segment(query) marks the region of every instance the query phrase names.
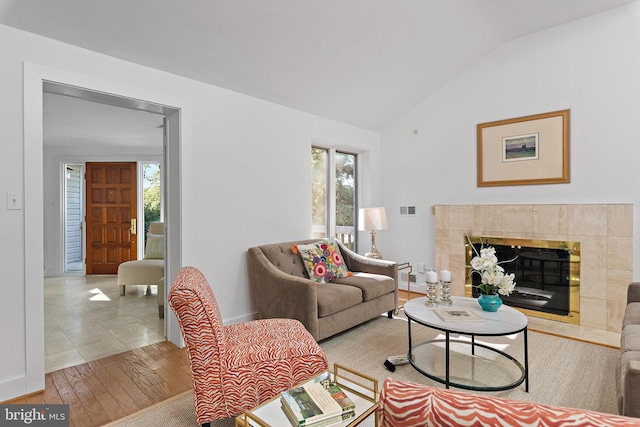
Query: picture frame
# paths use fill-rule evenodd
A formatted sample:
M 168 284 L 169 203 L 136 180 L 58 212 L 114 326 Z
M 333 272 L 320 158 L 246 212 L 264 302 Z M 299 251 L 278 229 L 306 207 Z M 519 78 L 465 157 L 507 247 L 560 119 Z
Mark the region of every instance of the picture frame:
M 477 124 L 477 183 L 478 187 L 570 183 L 570 109 Z

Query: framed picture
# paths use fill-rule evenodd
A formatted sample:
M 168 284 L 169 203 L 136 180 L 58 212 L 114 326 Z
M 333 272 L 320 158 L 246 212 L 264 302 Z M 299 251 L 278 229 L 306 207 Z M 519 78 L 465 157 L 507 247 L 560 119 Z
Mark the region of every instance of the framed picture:
M 477 129 L 477 187 L 564 183 L 570 183 L 569 138 L 569 129 L 570 109 L 510 119 L 478 124 Z

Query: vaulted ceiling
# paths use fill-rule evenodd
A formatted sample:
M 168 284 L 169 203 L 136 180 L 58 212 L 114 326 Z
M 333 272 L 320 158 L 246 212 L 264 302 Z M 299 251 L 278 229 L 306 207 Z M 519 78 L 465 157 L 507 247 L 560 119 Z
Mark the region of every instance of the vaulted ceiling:
M 251 0 L 155 0 L 151 1 L 113 0 L 0 0 L 0 23 L 112 56 L 243 93 L 324 117 L 378 131 L 423 100 L 466 68 L 500 46 L 516 38 L 628 3 L 635 0 Z

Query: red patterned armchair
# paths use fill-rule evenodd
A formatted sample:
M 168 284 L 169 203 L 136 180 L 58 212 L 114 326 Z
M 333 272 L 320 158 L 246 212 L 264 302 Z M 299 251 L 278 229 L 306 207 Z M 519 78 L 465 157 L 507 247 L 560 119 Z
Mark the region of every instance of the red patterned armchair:
M 193 267 L 182 267 L 172 285 L 168 299 L 170 306 L 177 316 L 188 352 L 193 382 L 196 418 L 199 425 L 207 425 L 213 420 L 233 417 L 275 396 L 279 393 L 328 369 L 327 357 L 310 334 L 299 321 L 290 319 L 275 319 L 259 320 L 224 326 L 215 297 L 210 286 L 201 272 Z
M 398 381 L 387 378 L 384 382 L 381 390 L 379 412 L 379 427 L 412 427 L 431 426 L 436 427 L 475 426 L 479 427 L 494 426 L 508 427 L 535 426 L 611 427 L 638 426 L 638 419 L 592 411 L 507 399 L 500 397 L 474 394 L 404 381 Z

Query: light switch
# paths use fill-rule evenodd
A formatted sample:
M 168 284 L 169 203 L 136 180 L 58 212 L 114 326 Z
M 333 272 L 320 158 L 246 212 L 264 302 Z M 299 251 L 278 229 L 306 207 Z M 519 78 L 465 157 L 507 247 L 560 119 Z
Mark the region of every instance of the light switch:
M 10 210 L 21 210 L 22 208 L 22 193 L 20 192 L 14 191 L 10 191 L 8 192 L 7 193 L 7 209 Z

